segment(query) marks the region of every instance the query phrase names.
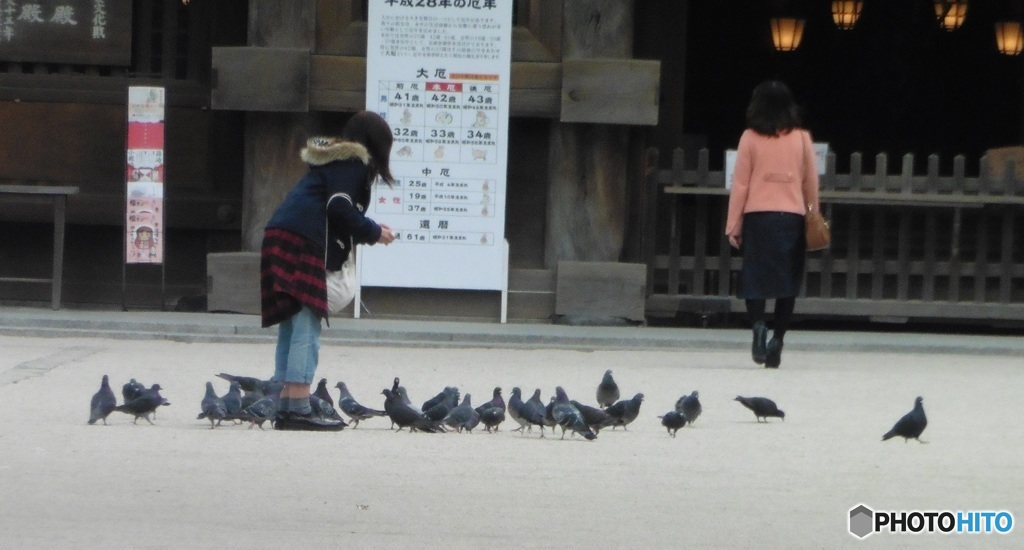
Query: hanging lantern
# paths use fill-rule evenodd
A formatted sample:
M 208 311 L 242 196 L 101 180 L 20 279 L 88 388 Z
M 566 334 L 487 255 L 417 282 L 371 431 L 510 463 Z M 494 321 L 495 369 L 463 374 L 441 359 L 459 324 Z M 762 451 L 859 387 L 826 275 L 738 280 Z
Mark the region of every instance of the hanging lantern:
M 999 52 L 1006 55 L 1019 55 L 1024 49 L 1024 33 L 1020 22 L 1013 21 L 995 22 L 996 43 Z
M 833 0 L 832 5 L 832 14 L 835 25 L 840 29 L 847 30 L 854 28 L 861 14 L 863 3 L 861 0 Z
M 960 27 L 963 23 L 967 12 L 968 4 L 968 0 L 934 0 L 934 5 L 937 18 L 942 27 L 948 31 L 952 31 Z
M 805 24 L 805 20 L 801 19 L 785 17 L 770 19 L 773 43 L 776 50 L 783 52 L 789 52 L 794 50 L 799 46 L 801 42 Z

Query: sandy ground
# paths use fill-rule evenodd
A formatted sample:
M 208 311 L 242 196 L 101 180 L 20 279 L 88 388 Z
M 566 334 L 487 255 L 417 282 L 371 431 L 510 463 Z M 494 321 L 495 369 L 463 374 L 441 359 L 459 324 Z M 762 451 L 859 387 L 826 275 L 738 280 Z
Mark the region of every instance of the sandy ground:
M 223 394 L 228 384 L 212 375 L 220 371 L 268 377 L 274 349 L 268 344 L 194 344 L 173 342 L 0 337 L 0 508 L 0 548 L 239 548 L 337 545 L 364 548 L 481 548 L 613 548 L 747 547 L 774 548 L 1024 546 L 1022 525 L 1007 535 L 873 535 L 863 542 L 847 533 L 847 511 L 860 502 L 882 510 L 1007 510 L 1024 520 L 1024 474 L 1019 453 L 1024 432 L 1019 418 L 1024 359 L 1007 357 L 790 352 L 777 372 L 753 367 L 746 350 L 699 352 L 670 351 L 608 352 L 323 347 L 319 373 L 333 385 L 343 379 L 363 404 L 381 406 L 381 391 L 398 375 L 417 404 L 449 384 L 473 395 L 475 405 L 489 399 L 492 387 L 541 389 L 545 402 L 559 384 L 573 397 L 591 405 L 603 371 L 611 368 L 625 396 L 642 391 L 646 397 L 639 419 L 627 430 L 603 431 L 595 442 L 514 433 L 511 419 L 498 434 L 415 434 L 390 432 L 387 419 L 375 419 L 339 433 L 274 432 L 235 426 L 213 430 L 196 416 L 206 380 Z M 108 373 L 120 401 L 120 386 L 132 376 L 147 385 L 158 382 L 173 405 L 159 410 L 154 427 L 114 412 L 109 426 L 87 425 L 89 399 Z M 879 440 L 919 394 L 931 421 L 921 443 Z M 699 390 L 705 412 L 695 424 L 670 438 L 656 418 L 692 389 Z M 759 422 L 733 398 L 738 394 L 770 396 L 788 413 L 785 421 Z

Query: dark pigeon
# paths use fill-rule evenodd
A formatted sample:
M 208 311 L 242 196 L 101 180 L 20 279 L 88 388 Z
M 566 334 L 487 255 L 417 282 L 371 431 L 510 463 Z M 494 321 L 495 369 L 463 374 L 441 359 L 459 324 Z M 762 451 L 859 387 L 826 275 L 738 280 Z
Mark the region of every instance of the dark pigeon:
M 512 431 L 518 431 L 523 432 L 525 428 L 529 427 L 529 422 L 522 415 L 522 409 L 525 404 L 521 397 L 521 389 L 518 387 L 513 387 L 508 404 L 508 412 L 514 421 L 520 425 L 520 427 Z
M 252 377 L 232 375 L 225 373 L 220 373 L 215 376 L 231 382 L 238 382 L 241 389 L 247 392 L 259 391 L 265 395 L 269 394 L 265 387 L 272 382 Z
M 399 426 L 399 432 L 403 428 L 409 427 L 410 432 L 421 431 L 432 433 L 440 433 L 445 431 L 443 427 L 439 422 L 433 421 L 424 416 L 421 412 L 417 411 L 411 406 L 401 402 L 401 398 L 389 389 L 386 389 L 381 392 L 385 397 L 384 409 L 389 418 L 392 420 L 393 424 Z
M 481 416 L 481 422 L 484 424 L 486 431 L 491 432 L 493 427 L 496 432 L 499 425 L 505 420 L 507 407 L 502 395 L 502 389 L 496 386 L 493 391 L 493 396 L 491 400 L 477 407 L 476 410 Z
M 372 409 L 359 404 L 352 396 L 344 382 L 338 382 L 336 387 L 339 391 L 339 398 L 337 402 L 337 408 L 351 419 L 353 428 L 357 428 L 360 421 L 375 417 L 386 416 L 386 412 L 381 410 Z
M 614 425 L 617 421 L 617 419 L 609 415 L 606 411 L 599 408 L 586 405 L 574 400 L 570 400 L 570 403 L 582 414 L 584 419 L 596 435 L 603 428 Z
M 329 403 L 333 407 L 335 403 L 327 387 L 327 378 L 321 378 L 315 390 L 312 394 L 318 398 Z
M 676 437 L 676 431 L 680 428 L 686 425 L 687 421 L 688 421 L 685 415 L 677 410 L 673 410 L 659 417 L 662 421 L 661 423 L 672 437 Z
M 905 443 L 910 439 L 915 439 L 920 443 L 926 443 L 918 438 L 923 432 L 927 425 L 927 419 L 923 407 L 923 398 L 919 396 L 915 399 L 913 409 L 898 420 L 890 431 L 883 435 L 882 442 L 897 436 L 904 438 Z
M 765 422 L 767 422 L 768 417 L 777 417 L 784 420 L 786 414 L 777 407 L 776 403 L 770 399 L 763 397 L 748 397 L 738 396 L 734 399 L 739 402 L 754 413 L 759 423 L 763 417 Z
M 687 423 L 692 424 L 700 415 L 702 411 L 702 407 L 700 403 L 698 391 L 695 390 L 688 395 L 682 396 L 676 403 L 675 410 L 681 413 L 685 418 Z
M 457 388 L 450 387 L 446 387 L 433 397 L 424 402 L 421 407 L 420 410 L 424 412 L 443 402 L 446 402 L 454 389 L 457 393 Z
M 103 424 L 107 425 L 106 418 L 113 411 L 116 405 L 116 397 L 109 384 L 109 380 L 108 375 L 103 375 L 100 388 L 91 398 L 90 413 L 88 424 L 95 424 L 98 420 L 102 420 Z
M 135 418 L 133 424 L 141 417 L 151 424 L 150 416 L 155 412 L 157 408 L 163 405 L 171 404 L 159 394 L 161 388 L 159 384 L 154 384 L 135 399 L 114 408 L 115 411 L 122 412 L 133 415 Z
M 133 377 L 130 381 L 122 386 L 122 391 L 123 403 L 127 403 L 141 396 L 146 390 L 145 386 L 138 382 Z
M 428 418 L 435 421 L 442 421 L 450 411 L 459 405 L 460 394 L 458 389 L 454 387 L 446 387 L 443 391 L 445 395 L 441 401 L 429 408 L 423 409 L 423 414 Z
M 471 398 L 471 394 L 467 393 L 463 398 L 462 403 L 453 408 L 443 419 L 444 424 L 455 429 L 461 434 L 464 429 L 470 433 L 481 421 L 481 415 L 472 407 Z
M 620 396 L 620 391 L 617 384 L 612 377 L 612 370 L 605 370 L 603 378 L 597 388 L 596 395 L 596 399 L 599 407 L 606 408 L 611 406 L 619 400 Z
M 334 407 L 329 403 L 312 394 L 310 394 L 309 398 L 311 410 L 314 417 L 316 417 L 327 420 L 332 420 L 340 422 L 343 427 L 347 427 L 347 423 L 345 423 L 340 415 Z
M 597 438 L 597 434 L 592 430 L 584 418 L 582 414 L 570 401 L 562 386 L 557 386 L 552 415 L 555 421 L 562 429 L 562 440 L 567 430 L 582 436 L 588 440 L 593 440 Z
M 632 399 L 619 401 L 606 409 L 606 412 L 616 420 L 612 423 L 613 428 L 619 426 L 626 427 L 638 417 L 639 413 L 644 397 L 643 393 L 637 393 Z
M 558 424 L 554 418 L 553 413 L 556 397 L 552 395 L 549 399 L 549 403 L 545 406 L 544 411 L 544 425 L 551 428 L 553 434 L 554 432 L 554 427 Z
M 224 401 L 215 392 L 212 383 L 208 381 L 206 384 L 206 391 L 204 397 L 201 402 L 201 412 L 198 414 L 197 419 L 209 419 L 212 429 L 219 425 L 224 420 L 227 415 L 226 407 Z

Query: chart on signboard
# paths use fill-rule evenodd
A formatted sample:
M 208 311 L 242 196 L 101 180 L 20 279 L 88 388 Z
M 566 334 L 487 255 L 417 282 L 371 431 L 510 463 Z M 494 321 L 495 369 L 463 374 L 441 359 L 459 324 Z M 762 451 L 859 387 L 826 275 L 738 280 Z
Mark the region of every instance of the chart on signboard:
M 480 2 L 374 2 L 369 6 L 367 108 L 382 115 L 393 129 L 394 141 L 390 161 L 396 184 L 392 187 L 377 182 L 367 215 L 395 229 L 396 241 L 388 247 L 363 247 L 360 252 L 362 286 L 479 289 L 503 289 L 507 284 L 507 246 L 504 239 L 512 1 Z

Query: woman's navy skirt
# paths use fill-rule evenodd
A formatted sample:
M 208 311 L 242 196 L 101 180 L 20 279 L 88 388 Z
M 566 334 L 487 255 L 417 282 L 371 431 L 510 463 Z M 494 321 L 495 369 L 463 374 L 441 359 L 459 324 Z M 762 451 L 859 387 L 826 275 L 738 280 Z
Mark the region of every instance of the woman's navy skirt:
M 804 275 L 806 242 L 804 216 L 787 212 L 751 212 L 744 214 L 742 230 L 742 251 L 743 257 L 738 296 L 743 299 L 768 299 L 796 297 L 800 292 Z

